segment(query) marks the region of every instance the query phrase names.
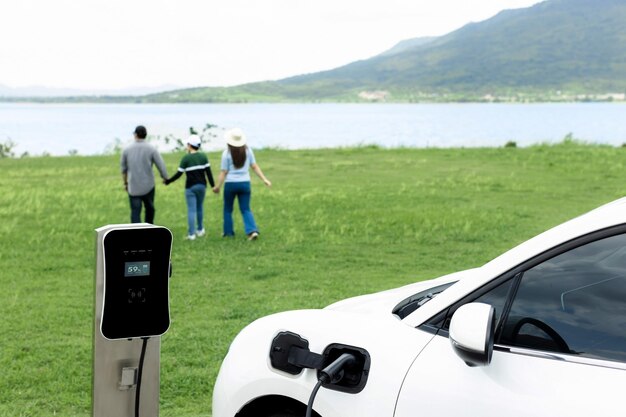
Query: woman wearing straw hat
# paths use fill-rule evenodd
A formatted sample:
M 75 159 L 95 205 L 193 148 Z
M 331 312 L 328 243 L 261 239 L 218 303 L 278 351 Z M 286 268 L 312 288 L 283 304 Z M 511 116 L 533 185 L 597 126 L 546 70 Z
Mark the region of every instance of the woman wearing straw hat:
M 188 212 L 188 231 L 187 240 L 195 240 L 196 236 L 201 237 L 205 235 L 205 231 L 203 225 L 203 206 L 206 190 L 207 179 L 212 187 L 215 185 L 208 159 L 204 153 L 199 151 L 201 144 L 200 136 L 193 134 L 187 139 L 187 153 L 181 160 L 177 173 L 170 178 L 164 180 L 164 184 L 167 185 L 175 181 L 182 176 L 183 172 L 186 174 L 185 196 Z
M 221 169 L 216 186 L 212 189 L 217 195 L 220 191 L 220 187 L 224 184 L 224 210 L 223 237 L 234 236 L 234 232 L 232 215 L 235 197 L 237 198 L 243 219 L 245 232 L 249 240 L 254 240 L 258 238 L 259 233 L 250 207 L 251 189 L 249 169 L 251 168 L 262 181 L 270 188 L 271 183 L 265 176 L 257 163 L 253 152 L 246 144 L 246 138 L 241 129 L 235 128 L 226 132 L 225 137 L 228 147 L 222 154 Z

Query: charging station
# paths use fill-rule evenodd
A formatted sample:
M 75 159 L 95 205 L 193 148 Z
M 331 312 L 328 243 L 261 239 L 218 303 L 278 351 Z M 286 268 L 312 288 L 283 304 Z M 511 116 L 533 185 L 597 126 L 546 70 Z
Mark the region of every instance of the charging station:
M 135 224 L 109 225 L 96 229 L 96 259 L 93 367 L 93 417 L 157 417 L 159 412 L 160 364 L 160 336 L 168 330 L 170 324 L 169 307 L 169 281 L 171 274 L 171 262 L 172 233 L 166 228 L 149 224 Z

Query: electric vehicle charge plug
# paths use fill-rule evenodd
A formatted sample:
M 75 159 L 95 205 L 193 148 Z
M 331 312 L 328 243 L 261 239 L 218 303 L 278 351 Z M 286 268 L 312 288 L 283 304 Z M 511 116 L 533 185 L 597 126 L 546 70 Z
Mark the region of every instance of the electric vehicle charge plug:
M 366 350 L 358 347 L 335 343 L 327 346 L 321 354 L 309 351 L 309 341 L 295 333 L 286 331 L 280 333 L 273 339 L 269 354 L 272 367 L 292 375 L 299 375 L 303 369 L 314 369 L 318 371 L 318 380 L 322 376 L 322 372 L 333 364 L 345 353 L 352 355 L 353 359 L 349 361 L 341 361 L 335 364 L 340 366 L 341 375 L 336 374 L 331 366 L 327 375 L 333 374 L 332 382 L 324 382 L 324 387 L 328 389 L 355 394 L 363 390 L 366 384 L 370 367 L 370 355 Z

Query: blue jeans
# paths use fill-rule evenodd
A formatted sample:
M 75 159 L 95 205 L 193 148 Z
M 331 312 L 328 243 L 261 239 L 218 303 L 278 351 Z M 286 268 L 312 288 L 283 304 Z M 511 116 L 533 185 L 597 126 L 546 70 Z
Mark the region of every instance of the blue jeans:
M 206 186 L 202 184 L 196 184 L 188 188 L 185 189 L 185 195 L 188 213 L 188 235 L 194 235 L 197 230 L 202 230 L 203 228 L 203 204 L 206 192 Z M 196 219 L 197 221 L 197 229 L 196 228 Z
M 131 212 L 131 223 L 140 223 L 141 221 L 140 214 L 141 216 L 142 202 L 145 208 L 145 223 L 154 223 L 155 210 L 154 201 L 155 192 L 155 188 L 154 188 L 145 195 L 139 196 L 131 196 L 129 193 L 129 197 Z
M 244 182 L 226 182 L 224 186 L 224 208 L 223 215 L 224 219 L 223 228 L 223 236 L 233 236 L 234 234 L 232 214 L 234 206 L 234 201 L 236 197 L 238 198 L 239 208 L 243 218 L 245 234 L 249 234 L 253 232 L 258 232 L 256 224 L 250 207 L 251 193 L 251 186 L 249 181 Z

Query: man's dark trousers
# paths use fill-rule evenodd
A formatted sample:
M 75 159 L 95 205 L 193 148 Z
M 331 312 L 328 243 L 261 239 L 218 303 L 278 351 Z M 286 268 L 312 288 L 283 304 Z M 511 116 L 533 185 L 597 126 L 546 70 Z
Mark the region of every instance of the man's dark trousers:
M 155 193 L 155 188 L 152 188 L 148 193 L 142 196 L 133 196 L 129 195 L 129 198 L 131 210 L 131 223 L 140 223 L 141 219 L 140 214 L 141 214 L 142 204 L 143 203 L 145 210 L 145 222 L 153 225 L 155 213 L 154 199 Z

